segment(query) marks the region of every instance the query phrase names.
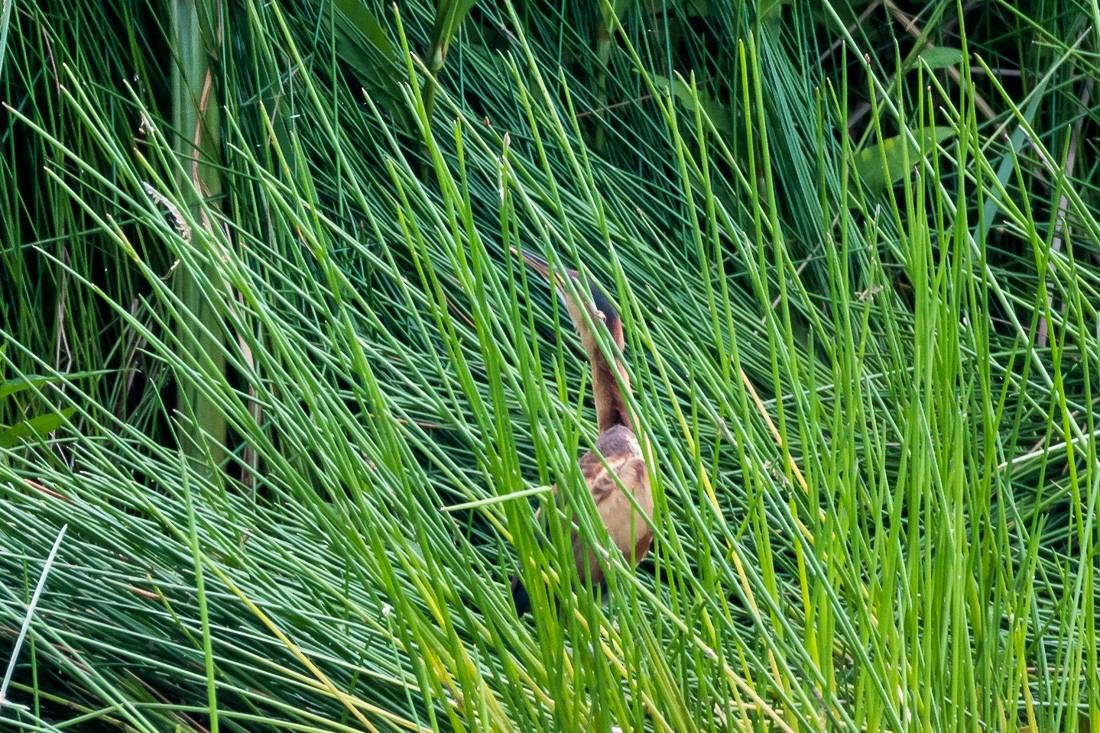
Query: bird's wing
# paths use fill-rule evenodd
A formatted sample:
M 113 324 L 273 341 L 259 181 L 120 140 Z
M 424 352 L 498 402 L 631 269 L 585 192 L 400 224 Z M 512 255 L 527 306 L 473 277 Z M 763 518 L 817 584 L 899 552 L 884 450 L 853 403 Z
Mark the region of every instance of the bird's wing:
M 603 460 L 594 451 L 586 453 L 580 460 L 581 469 L 600 516 L 616 546 L 629 561 L 638 562 L 646 553 L 652 540 L 652 532 L 642 515 L 637 511 L 625 492 L 631 493 L 644 512 L 651 513 L 651 504 L 646 466 L 636 441 L 631 434 L 628 440 L 601 446 L 605 450 Z M 621 450 L 609 450 L 620 446 Z
M 650 528 L 642 514 L 637 511 L 624 490 L 631 493 L 644 514 L 652 515 L 652 502 L 645 460 L 636 438 L 628 428 L 616 426 L 599 437 L 594 450 L 586 452 L 579 460 L 580 469 L 598 512 L 614 543 L 627 560 L 637 564 L 648 553 L 653 537 Z M 573 517 L 572 546 L 579 577 L 589 577 L 593 586 L 604 581 L 604 569 L 595 550 L 582 540 Z M 566 496 L 555 484 L 553 488 L 555 506 L 564 507 Z M 536 522 L 544 522 L 543 506 L 536 512 Z

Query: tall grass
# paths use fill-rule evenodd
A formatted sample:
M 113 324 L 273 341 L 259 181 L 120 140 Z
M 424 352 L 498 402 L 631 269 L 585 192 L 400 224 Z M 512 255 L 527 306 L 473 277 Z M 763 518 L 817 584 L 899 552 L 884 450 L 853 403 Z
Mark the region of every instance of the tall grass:
M 930 7 L 912 54 L 831 8 L 695 8 L 522 8 L 441 4 L 460 17 L 443 23 L 425 4 L 391 9 L 350 3 L 238 3 L 205 16 L 204 59 L 183 56 L 157 4 L 17 6 L 2 63 L 4 296 L 0 452 L 0 643 L 31 630 L 19 653 L 0 658 L 12 672 L 0 716 L 14 730 L 365 730 L 1084 730 L 1100 723 L 1096 609 L 1098 467 L 1092 379 L 1099 354 L 1096 181 L 1084 141 L 1095 128 L 1095 40 L 1055 2 L 978 20 L 946 2 Z M 623 312 L 637 429 L 655 457 L 654 555 L 635 572 L 612 552 L 606 592 L 575 592 L 564 522 L 534 523 L 553 483 L 574 498 L 585 492 L 575 458 L 596 440 L 583 353 L 551 293 L 508 252 L 515 246 L 593 272 Z M 210 62 L 220 145 L 194 152 L 194 124 L 171 114 L 196 99 L 164 81 Z M 534 614 L 517 620 L 507 590 L 522 557 Z M 105 13 L 128 32 L 108 39 L 85 30 Z M 928 40 L 959 50 L 957 61 L 920 54 Z M 581 512 L 580 530 L 593 543 L 604 539 L 592 512 Z M 614 53 L 591 42 L 601 24 L 614 39 Z M 450 48 L 444 59 L 418 60 L 422 48 Z M 712 34 L 673 39 L 706 20 Z

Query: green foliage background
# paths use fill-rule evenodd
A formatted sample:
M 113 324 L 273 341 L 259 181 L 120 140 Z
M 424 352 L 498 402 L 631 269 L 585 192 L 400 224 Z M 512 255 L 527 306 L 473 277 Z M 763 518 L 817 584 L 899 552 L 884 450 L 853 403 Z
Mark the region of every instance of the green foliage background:
M 0 1 L 0 669 L 0 724 L 13 730 L 978 730 L 1086 731 L 1100 726 L 1096 588 L 1100 482 L 1093 378 L 1100 355 L 1096 93 L 1100 9 L 1069 1 L 948 3 L 670 2 L 557 3 L 191 2 Z M 606 605 L 571 586 L 568 539 L 554 521 L 547 539 L 531 518 L 553 482 L 574 497 L 584 493 L 575 458 L 595 440 L 583 354 L 546 285 L 527 277 L 510 246 L 590 269 L 623 311 L 636 421 L 656 460 L 655 553 L 636 571 L 613 557 Z M 506 588 L 522 557 L 535 613 L 516 620 Z M 581 533 L 599 543 L 602 530 L 584 514 Z

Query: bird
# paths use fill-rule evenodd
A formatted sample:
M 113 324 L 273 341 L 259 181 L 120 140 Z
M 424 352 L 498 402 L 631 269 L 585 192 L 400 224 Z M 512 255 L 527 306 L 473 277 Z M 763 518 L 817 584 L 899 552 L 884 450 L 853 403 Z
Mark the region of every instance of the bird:
M 591 323 L 606 330 L 621 352 L 625 342 L 621 316 L 598 286 L 573 269 L 559 268 L 552 274 L 547 260 L 524 250 L 520 255 L 530 267 L 553 286 L 578 332 L 592 368 L 592 387 L 599 436 L 592 449 L 580 457 L 579 466 L 598 513 L 614 544 L 628 561 L 636 565 L 648 554 L 653 538 L 651 526 L 654 508 L 650 482 L 650 467 L 637 437 L 625 397 L 631 386 L 624 366 L 617 357 L 612 361 L 605 356 L 586 320 L 583 308 L 588 308 Z M 580 539 L 575 522 L 571 534 L 573 554 L 579 577 L 589 578 L 592 586 L 602 585 L 606 576 L 596 550 Z M 530 609 L 530 596 L 518 573 L 512 579 L 512 596 L 517 615 L 521 616 Z M 572 279 L 578 293 L 588 293 L 591 303 L 579 303 L 565 286 L 563 276 Z M 553 488 L 555 499 L 561 499 L 556 484 Z M 633 495 L 634 503 L 625 495 L 624 490 Z

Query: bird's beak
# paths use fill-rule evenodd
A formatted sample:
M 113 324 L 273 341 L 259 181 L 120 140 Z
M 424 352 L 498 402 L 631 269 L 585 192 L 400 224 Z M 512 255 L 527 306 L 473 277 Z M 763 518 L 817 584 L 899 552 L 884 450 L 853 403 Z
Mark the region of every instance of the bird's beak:
M 520 253 L 525 262 L 549 282 L 550 274 L 549 263 L 544 259 L 528 251 L 522 251 Z M 517 251 L 513 246 L 512 251 L 515 252 Z
M 576 280 L 579 274 L 574 270 L 561 267 L 556 268 L 556 277 L 552 279 L 551 276 L 549 263 L 543 258 L 528 251 L 519 251 L 514 247 L 510 247 L 512 252 L 520 255 L 528 265 L 542 276 L 547 282 L 551 282 L 557 289 L 561 289 L 563 285 L 561 276 L 564 274 Z

